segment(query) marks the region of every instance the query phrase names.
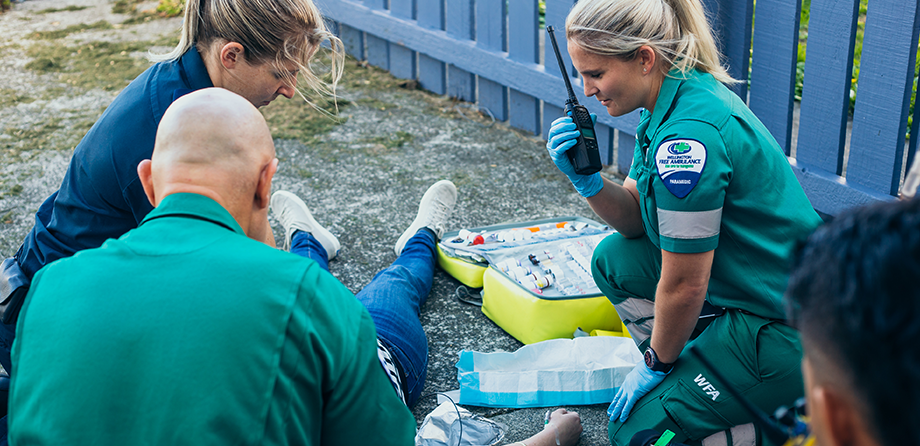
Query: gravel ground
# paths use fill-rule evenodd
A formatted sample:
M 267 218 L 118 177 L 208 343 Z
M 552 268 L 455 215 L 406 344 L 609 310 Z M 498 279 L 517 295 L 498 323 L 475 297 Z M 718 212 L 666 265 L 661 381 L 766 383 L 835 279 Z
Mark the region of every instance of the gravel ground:
M 358 291 L 380 270 L 394 260 L 393 243 L 415 216 L 418 201 L 427 187 L 439 179 L 451 179 L 459 188 L 459 200 L 452 218 L 453 229 L 574 214 L 597 219 L 549 159 L 542 140 L 490 121 L 465 104 L 425 92 L 397 86 L 400 82 L 375 69 L 351 61 L 341 89 L 342 105 L 338 121 L 316 133 L 275 140 L 281 165 L 273 187 L 292 191 L 304 198 L 318 220 L 339 237 L 343 248 L 330 271 L 352 291 Z M 135 73 L 149 65 L 142 52 L 125 45 L 135 42 L 161 52 L 164 38 L 176 37 L 179 19 L 144 19 L 143 11 L 153 8 L 155 3 L 132 4 L 127 14 L 113 14 L 113 3 L 102 0 L 32 0 L 15 4 L 12 12 L 0 15 L 0 215 L 0 256 L 12 256 L 33 224 L 33 215 L 43 200 L 60 186 L 73 147 L 121 88 L 137 74 L 101 74 L 106 65 L 126 64 L 126 73 Z M 449 296 L 460 283 L 438 270 L 432 292 L 422 310 L 422 322 L 430 341 L 430 367 L 425 393 L 457 389 L 456 364 L 458 350 L 513 351 L 522 345 L 485 317 L 477 308 L 459 303 Z M 543 409 L 495 409 L 468 407 L 472 411 L 508 425 L 505 437 L 509 443 L 528 437 L 542 427 Z M 582 414 L 585 429 L 580 445 L 607 444 L 605 405 L 571 408 Z M 275 135 L 299 120 L 306 106 L 294 99 L 264 109 Z M 130 49 L 100 57 L 83 70 L 89 53 L 108 44 Z M 419 423 L 437 403 L 429 396 L 413 408 Z M 67 48 L 70 53 L 49 55 L 53 49 Z M 276 237 L 282 237 L 281 227 L 274 222 Z M 49 36 L 48 31 L 62 31 L 61 36 Z

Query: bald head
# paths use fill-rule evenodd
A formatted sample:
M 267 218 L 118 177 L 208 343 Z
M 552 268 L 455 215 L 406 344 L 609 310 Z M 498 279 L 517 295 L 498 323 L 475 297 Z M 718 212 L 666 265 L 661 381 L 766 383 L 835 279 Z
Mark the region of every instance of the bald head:
M 230 91 L 218 88 L 209 88 L 190 93 L 176 100 L 166 111 L 158 127 L 154 151 L 151 160 L 146 160 L 138 166 L 138 172 L 151 203 L 155 206 L 167 195 L 183 192 L 196 193 L 210 197 L 227 209 L 237 220 L 248 219 L 247 210 L 261 205 L 262 189 L 267 185 L 266 194 L 270 192 L 270 181 L 277 163 L 272 138 L 263 117 L 249 101 Z
M 152 159 L 154 166 L 187 167 L 205 166 L 208 170 L 254 168 L 252 163 L 261 158 L 274 158 L 274 149 L 270 134 L 263 117 L 251 103 L 235 93 L 219 88 L 209 88 L 193 92 L 178 99 L 168 108 L 161 121 L 157 131 L 155 148 Z

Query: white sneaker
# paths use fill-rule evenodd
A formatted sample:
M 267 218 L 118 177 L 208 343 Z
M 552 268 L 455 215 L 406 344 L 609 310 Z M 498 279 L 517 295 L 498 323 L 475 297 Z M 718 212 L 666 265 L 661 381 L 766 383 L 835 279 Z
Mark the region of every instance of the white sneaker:
M 283 249 L 286 251 L 290 250 L 293 234 L 298 230 L 310 233 L 322 246 L 326 250 L 329 260 L 333 259 L 337 254 L 341 246 L 337 238 L 315 220 L 305 203 L 296 195 L 286 191 L 277 191 L 271 196 L 270 207 L 280 221 L 285 230 Z
M 416 234 L 419 229 L 427 227 L 434 231 L 439 240 L 445 231 L 447 220 L 453 210 L 457 197 L 457 190 L 454 184 L 448 180 L 441 180 L 430 187 L 423 196 L 420 203 L 417 217 L 398 239 L 395 245 L 395 254 L 400 255 L 407 241 Z

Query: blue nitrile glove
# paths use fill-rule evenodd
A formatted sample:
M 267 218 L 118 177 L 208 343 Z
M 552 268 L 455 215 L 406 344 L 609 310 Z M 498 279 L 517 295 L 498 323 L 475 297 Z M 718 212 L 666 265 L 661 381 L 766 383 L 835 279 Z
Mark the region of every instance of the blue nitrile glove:
M 625 422 L 636 402 L 652 390 L 664 380 L 668 373 L 653 371 L 647 367 L 644 362 L 640 362 L 626 377 L 623 383 L 609 407 L 607 413 L 611 421 L 619 415 L 619 422 Z
M 565 152 L 576 144 L 576 139 L 579 134 L 571 117 L 564 116 L 554 120 L 548 133 L 547 149 L 554 163 L 571 181 L 579 194 L 586 198 L 596 195 L 603 188 L 603 182 L 599 172 L 589 175 L 582 175 L 576 174 L 574 168 Z M 596 115 L 591 113 L 592 120 L 596 122 Z

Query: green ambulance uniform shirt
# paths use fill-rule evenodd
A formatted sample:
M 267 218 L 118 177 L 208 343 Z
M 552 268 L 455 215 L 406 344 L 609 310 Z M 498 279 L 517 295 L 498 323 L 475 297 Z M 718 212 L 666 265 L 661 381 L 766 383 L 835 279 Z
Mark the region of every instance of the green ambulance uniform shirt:
M 415 432 L 415 419 L 397 396 L 377 358 L 375 328 L 366 310 L 342 284 L 312 261 L 248 239 L 231 215 L 215 201 L 197 194 L 170 194 L 136 229 L 99 247 L 50 264 L 36 275 L 17 327 L 9 420 L 10 444 L 187 445 L 411 445 Z
M 629 176 L 636 180 L 645 232 L 653 243 L 661 249 L 676 253 L 698 253 L 715 250 L 707 299 L 716 306 L 740 309 L 768 318 L 784 319 L 781 299 L 786 285 L 792 249 L 797 241 L 805 237 L 822 222 L 796 179 L 787 159 L 770 133 L 737 96 L 707 73 L 693 71 L 684 78 L 678 71 L 672 71 L 663 81 L 653 113 L 643 110 L 637 132 L 637 145 Z

